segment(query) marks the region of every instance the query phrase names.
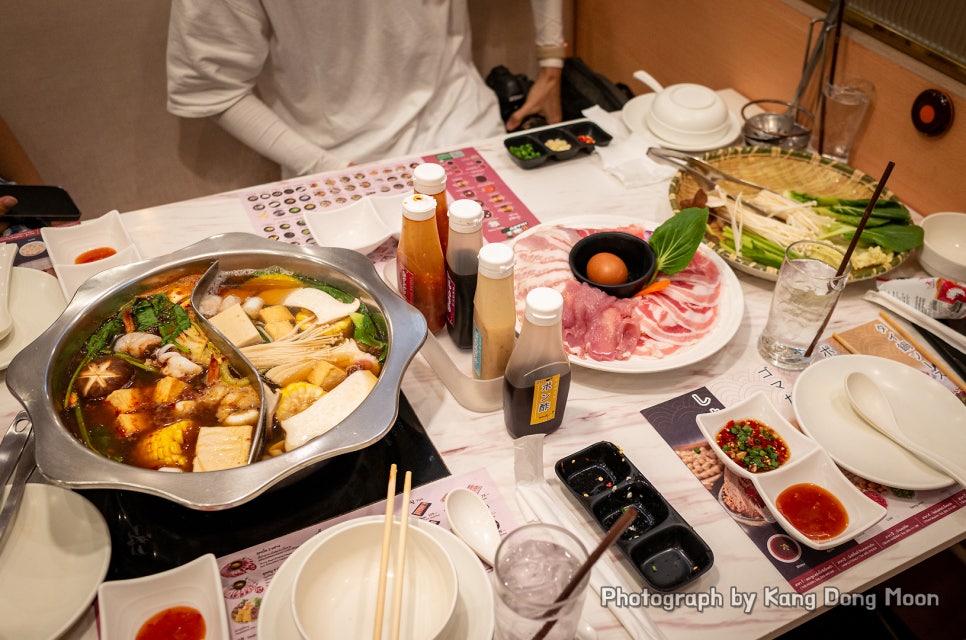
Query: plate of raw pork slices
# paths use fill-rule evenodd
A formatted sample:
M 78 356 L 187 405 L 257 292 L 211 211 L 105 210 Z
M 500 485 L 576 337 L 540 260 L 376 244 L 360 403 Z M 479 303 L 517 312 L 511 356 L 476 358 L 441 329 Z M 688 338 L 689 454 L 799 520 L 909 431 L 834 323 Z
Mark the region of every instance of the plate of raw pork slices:
M 618 299 L 586 284 L 579 283 L 571 271 L 568 260 L 571 247 L 581 238 L 599 231 L 623 231 L 648 239 L 655 225 L 624 216 L 595 216 L 562 220 L 538 225 L 515 238 L 512 243 L 516 257 L 514 272 L 518 325 L 523 315 L 526 293 L 534 287 L 547 286 L 560 291 L 564 298 L 563 330 L 565 343 L 572 363 L 583 367 L 611 372 L 640 373 L 667 371 L 695 363 L 716 353 L 731 340 L 741 323 L 744 303 L 739 281 L 725 261 L 702 243 L 688 267 L 670 277 L 670 284 L 661 291 L 638 297 Z

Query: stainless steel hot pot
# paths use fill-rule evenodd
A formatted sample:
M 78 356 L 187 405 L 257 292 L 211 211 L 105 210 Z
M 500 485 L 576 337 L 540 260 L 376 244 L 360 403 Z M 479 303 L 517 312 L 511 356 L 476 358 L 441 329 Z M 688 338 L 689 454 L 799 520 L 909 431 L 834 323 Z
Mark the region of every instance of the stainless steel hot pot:
M 240 505 L 284 480 L 334 456 L 363 448 L 381 439 L 395 423 L 402 375 L 425 339 L 427 326 L 423 317 L 384 283 L 369 260 L 358 252 L 342 249 L 288 245 L 243 232 L 215 236 L 170 254 L 143 262 L 114 268 L 93 277 L 79 289 L 61 316 L 38 338 L 17 355 L 7 370 L 6 384 L 27 411 L 35 428 L 37 464 L 44 475 L 54 483 L 77 489 L 107 488 L 126 489 L 157 495 L 197 510 L 218 510 Z M 389 350 L 377 384 L 364 403 L 334 429 L 296 449 L 276 457 L 229 470 L 199 473 L 164 473 L 115 462 L 88 449 L 66 427 L 59 416 L 60 400 L 66 388 L 71 358 L 101 322 L 131 297 L 184 273 L 206 270 L 216 261 L 220 270 L 255 269 L 274 265 L 320 279 L 353 294 L 382 314 L 389 334 Z M 243 371 L 251 367 L 246 359 L 235 351 L 234 361 Z

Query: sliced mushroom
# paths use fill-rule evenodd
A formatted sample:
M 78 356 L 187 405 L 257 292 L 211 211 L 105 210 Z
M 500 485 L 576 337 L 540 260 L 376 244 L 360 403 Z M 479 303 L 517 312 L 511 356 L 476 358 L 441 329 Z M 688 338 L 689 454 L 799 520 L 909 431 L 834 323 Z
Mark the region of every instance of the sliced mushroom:
M 134 367 L 120 357 L 108 356 L 90 362 L 79 372 L 76 384 L 76 388 L 82 397 L 89 398 L 96 398 L 105 396 L 110 393 L 125 386 L 134 375 Z

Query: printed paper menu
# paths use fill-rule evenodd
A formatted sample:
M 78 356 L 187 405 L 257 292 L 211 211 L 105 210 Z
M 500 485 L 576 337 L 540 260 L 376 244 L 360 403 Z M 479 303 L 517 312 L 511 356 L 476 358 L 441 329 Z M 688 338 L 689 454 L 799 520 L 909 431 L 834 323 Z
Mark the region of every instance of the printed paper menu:
M 764 555 L 800 594 L 807 591 L 949 514 L 966 506 L 966 489 L 957 485 L 931 491 L 911 491 L 888 487 L 845 472 L 851 481 L 870 498 L 886 506 L 888 513 L 884 519 L 855 539 L 831 549 L 820 551 L 805 547 L 785 533 L 761 501 L 750 482 L 728 471 L 710 448 L 695 423 L 696 415 L 721 409 L 762 390 L 787 419 L 795 423 L 791 402 L 792 385 L 797 375 L 764 364 L 752 370 L 731 372 L 687 393 L 641 411 L 643 415 L 724 509 L 756 544 Z M 918 354 L 908 354 L 913 365 L 934 376 L 935 368 Z M 843 353 L 833 341 L 821 345 L 821 357 L 834 357 Z M 908 346 L 892 337 L 893 346 L 897 351 L 908 352 Z M 869 331 L 876 332 L 875 323 L 870 323 Z

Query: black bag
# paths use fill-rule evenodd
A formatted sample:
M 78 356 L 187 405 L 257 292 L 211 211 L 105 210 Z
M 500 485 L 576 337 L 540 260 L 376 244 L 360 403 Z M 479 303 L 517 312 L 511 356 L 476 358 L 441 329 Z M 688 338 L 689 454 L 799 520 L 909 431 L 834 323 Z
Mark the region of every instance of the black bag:
M 583 117 L 582 110 L 597 105 L 609 112 L 620 110 L 627 101 L 635 95 L 624 83 L 614 83 L 604 76 L 593 71 L 578 56 L 565 59 L 562 75 L 561 90 L 561 98 L 564 121 Z

